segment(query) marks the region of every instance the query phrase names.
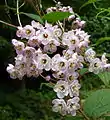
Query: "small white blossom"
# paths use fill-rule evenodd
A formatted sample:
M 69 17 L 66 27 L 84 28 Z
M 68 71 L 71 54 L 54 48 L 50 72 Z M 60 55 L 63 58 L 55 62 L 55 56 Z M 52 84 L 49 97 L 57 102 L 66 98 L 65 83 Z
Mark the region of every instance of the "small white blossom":
M 70 97 L 79 96 L 79 90 L 81 87 L 81 86 L 78 81 L 79 80 L 73 80 L 69 85 L 69 93 Z
M 52 102 L 52 104 L 54 104 L 52 108 L 52 109 L 54 112 L 58 112 L 64 116 L 65 114 L 66 116 L 67 110 L 67 106 L 64 100 L 62 99 L 54 99 Z
M 101 65 L 103 65 L 100 59 L 98 58 L 94 58 L 91 62 L 89 67 L 89 71 L 94 73 L 97 74 L 102 71 L 103 71 L 103 66 Z
M 76 110 L 80 109 L 80 104 L 78 103 L 80 99 L 78 98 L 80 97 L 75 97 L 73 98 L 68 100 L 67 103 L 67 107 L 68 113 L 72 115 L 72 116 L 76 116 Z
M 54 43 L 50 43 L 46 45 L 45 45 L 43 49 L 45 53 L 46 52 L 49 53 L 53 53 L 57 51 L 57 47 Z
M 66 81 L 70 82 L 71 84 L 75 79 L 76 81 L 79 76 L 78 72 L 74 72 L 72 73 L 67 73 L 66 76 Z
M 62 57 L 58 54 L 56 54 L 52 59 L 52 70 L 55 71 L 66 70 L 67 68 L 67 60 L 63 57 Z
M 89 48 L 85 53 L 85 60 L 89 62 L 90 62 L 94 59 L 96 54 L 94 50 L 91 48 Z
M 35 36 L 31 37 L 28 41 L 28 45 L 32 47 L 34 47 L 39 46 L 40 42 L 37 36 Z
M 30 22 L 32 23 L 31 24 L 33 28 L 42 29 L 43 29 L 42 23 L 41 25 L 39 22 L 35 22 L 34 20 Z
M 49 71 L 51 68 L 51 58 L 46 54 L 39 54 L 36 60 L 38 67 L 38 69 L 43 70 L 41 69 L 46 69 L 44 70 Z
M 60 80 L 61 81 L 58 81 L 54 87 L 54 91 L 57 93 L 58 98 L 63 98 L 68 95 L 68 82 Z
M 24 43 L 15 39 L 12 39 L 12 44 L 13 44 L 17 54 L 22 54 L 25 46 Z
M 28 25 L 27 25 L 22 29 L 24 30 L 24 34 L 23 38 L 29 39 L 30 38 L 34 36 L 35 36 L 35 30 L 32 26 Z

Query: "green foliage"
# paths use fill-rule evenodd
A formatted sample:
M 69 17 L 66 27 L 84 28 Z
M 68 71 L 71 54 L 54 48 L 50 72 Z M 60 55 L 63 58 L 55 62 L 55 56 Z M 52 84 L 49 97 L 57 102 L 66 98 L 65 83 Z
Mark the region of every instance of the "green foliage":
M 40 16 L 39 16 L 35 14 L 27 13 L 22 12 L 19 14 L 23 14 L 31 18 L 32 19 L 37 21 L 41 23 L 42 25 L 43 23 L 43 21 Z
M 48 83 L 41 83 L 40 89 L 44 88 L 43 87 L 43 86 L 47 86 L 49 88 L 53 88 L 54 87 L 54 83 L 50 83 L 52 82 Z
M 52 112 L 51 107 L 51 101 L 55 95 L 54 96 L 54 92 L 50 91 L 46 92 L 42 91 L 42 93 L 40 92 L 36 93 L 35 91 L 31 90 L 24 90 L 26 91 L 18 92 L 20 91 L 16 92 L 9 94 L 11 93 L 4 93 L 5 95 L 4 103 L 3 104 L 0 108 L 0 120 L 16 120 L 20 119 L 21 120 L 21 119 L 26 120 L 38 120 L 36 119 L 43 120 L 54 120 L 55 118 L 56 116 L 56 118 L 60 117 L 59 114 L 56 114 Z
M 108 113 L 109 111 L 110 113 L 110 90 L 108 89 L 101 89 L 103 90 L 98 90 L 92 93 L 86 100 L 84 104 L 84 112 L 90 117 L 96 118 Z
M 86 68 L 82 68 L 80 71 L 80 75 L 83 75 L 88 72 L 88 69 Z
M 12 47 L 10 43 L 9 42 L 8 43 L 6 39 L 0 36 L 0 60 L 2 61 L 6 61 L 11 54 L 12 52 Z
M 110 72 L 101 72 L 103 73 L 99 73 L 98 75 L 104 84 L 108 87 L 110 86 Z
M 49 21 L 47 22 L 53 23 L 57 22 L 59 19 L 59 21 L 63 20 L 72 14 L 68 12 L 52 12 L 50 13 L 49 13 L 45 15 L 42 17 L 43 19 Z
M 90 4 L 97 2 L 97 0 L 88 0 L 87 2 L 83 4 L 80 8 L 80 10 L 84 7 Z
M 103 37 L 105 38 L 101 38 L 92 46 L 97 46 L 101 44 L 102 43 L 109 41 L 110 41 L 110 37 Z

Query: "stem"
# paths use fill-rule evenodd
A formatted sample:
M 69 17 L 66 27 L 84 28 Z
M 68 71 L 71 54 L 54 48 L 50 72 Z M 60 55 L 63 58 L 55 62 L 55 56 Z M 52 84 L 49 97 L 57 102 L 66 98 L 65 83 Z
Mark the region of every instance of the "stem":
M 20 22 L 19 10 L 19 0 L 17 0 L 17 16 L 20 27 L 22 27 L 21 20 Z
M 86 120 L 90 120 L 86 115 L 80 108 L 79 111 L 82 115 L 83 115 Z
M 51 78 L 49 82 L 54 81 L 52 82 L 56 82 L 56 80 Z M 45 79 L 47 78 L 41 74 L 40 75 L 41 77 Z
M 10 24 L 1 20 L 0 19 L 0 23 L 2 23 L 9 26 L 16 28 L 17 28 L 17 26 Z

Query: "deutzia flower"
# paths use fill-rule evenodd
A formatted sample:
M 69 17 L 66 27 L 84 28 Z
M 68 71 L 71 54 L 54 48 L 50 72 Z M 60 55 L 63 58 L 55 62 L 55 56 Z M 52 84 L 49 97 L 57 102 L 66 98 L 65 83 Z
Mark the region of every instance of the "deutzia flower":
M 70 49 L 75 50 L 75 49 L 78 45 L 79 44 L 79 40 L 77 36 L 76 37 L 72 31 L 71 32 L 65 33 L 63 34 L 62 38 L 62 42 L 63 44 L 68 46 Z
M 80 105 L 78 103 L 80 99 L 78 98 L 80 97 L 75 97 L 73 98 L 68 100 L 67 103 L 67 107 L 68 113 L 72 115 L 72 116 L 76 116 L 76 109 L 77 111 L 80 107 Z
M 52 70 L 55 71 L 66 70 L 67 68 L 67 60 L 63 57 L 62 57 L 58 54 L 56 54 L 52 59 Z
M 41 33 L 41 34 L 38 35 L 38 39 L 40 40 L 43 45 L 46 45 L 50 43 L 51 41 L 52 40 L 53 40 L 52 32 L 48 29 L 43 29 Z
M 34 47 L 39 46 L 40 42 L 37 36 L 35 36 L 31 37 L 28 41 L 28 45 L 32 47 Z
M 100 59 L 98 58 L 94 58 L 91 62 L 89 67 L 89 71 L 94 73 L 97 74 L 103 70 L 103 65 Z
M 43 29 L 42 23 L 41 25 L 39 22 L 35 22 L 33 19 L 31 22 L 31 24 L 33 28 L 37 28 L 39 31 L 39 29 Z
M 94 50 L 91 48 L 89 48 L 85 53 L 85 60 L 89 62 L 90 62 L 94 59 L 96 54 Z
M 63 50 L 63 54 L 64 58 L 68 59 L 67 60 L 71 58 L 74 53 L 73 50 L 69 49 L 67 50 Z
M 65 101 L 62 99 L 54 99 L 52 102 L 52 104 L 54 104 L 52 108 L 52 109 L 54 112 L 58 112 L 64 116 L 65 114 L 66 116 L 67 111 L 67 107 Z
M 37 57 L 36 61 L 38 66 L 38 69 L 43 70 L 41 69 L 46 69 L 44 70 L 49 71 L 51 68 L 51 58 L 46 54 L 39 54 Z
M 68 95 L 68 82 L 60 80 L 61 81 L 58 81 L 54 87 L 54 91 L 57 92 L 58 99 L 59 98 L 63 98 Z
M 30 38 L 34 36 L 35 34 L 35 29 L 31 26 L 30 25 L 26 25 L 23 29 L 24 30 L 24 34 L 23 38 L 29 39 Z
M 41 72 L 42 74 L 42 70 L 38 70 L 36 61 L 33 59 L 31 63 L 32 64 L 26 65 L 28 66 L 27 69 L 27 76 L 29 77 L 33 76 L 34 77 L 38 77 Z
M 7 71 L 10 75 L 10 76 L 12 79 L 16 79 L 17 78 L 17 74 L 15 69 L 13 65 L 11 64 L 9 64 L 9 65 L 6 70 L 7 70 Z
M 70 83 L 74 81 L 75 79 L 76 81 L 79 76 L 78 72 L 74 72 L 72 73 L 67 73 L 66 76 L 66 81 L 70 82 Z
M 79 96 L 79 90 L 81 87 L 81 86 L 78 81 L 79 80 L 73 80 L 69 85 L 69 93 L 70 97 L 77 96 Z
M 22 54 L 25 46 L 23 42 L 19 41 L 15 40 L 17 39 L 12 39 L 12 44 L 13 44 L 17 54 Z
M 32 59 L 34 55 L 36 50 L 35 49 L 35 48 L 27 46 L 26 46 L 23 52 L 23 55 L 28 59 L 26 60 L 31 59 Z
M 45 45 L 43 49 L 44 49 L 45 52 L 49 53 L 53 53 L 57 51 L 57 47 L 54 43 L 50 43 L 46 45 Z
M 54 77 L 58 79 L 65 79 L 66 75 L 66 71 L 59 71 L 57 72 L 56 72 L 52 74 L 53 76 Z

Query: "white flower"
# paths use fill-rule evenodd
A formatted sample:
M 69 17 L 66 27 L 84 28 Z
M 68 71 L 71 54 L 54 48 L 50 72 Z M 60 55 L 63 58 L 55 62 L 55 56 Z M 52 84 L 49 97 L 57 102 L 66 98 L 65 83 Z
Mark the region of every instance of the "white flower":
M 11 75 L 9 76 L 13 79 L 16 79 L 17 78 L 17 74 L 15 68 L 12 64 L 9 64 L 9 65 L 6 70 L 7 70 L 7 72 Z
M 34 55 L 36 50 L 34 49 L 36 48 L 26 46 L 23 52 L 23 55 L 28 59 L 32 59 Z
M 76 110 L 80 109 L 80 105 L 78 104 L 79 100 L 79 97 L 75 97 L 73 98 L 68 100 L 67 103 L 67 109 L 68 113 L 72 115 L 72 116 L 76 116 Z
M 34 36 L 35 36 L 35 30 L 32 26 L 28 25 L 27 25 L 23 28 L 24 32 L 23 38 L 29 39 L 30 38 Z
M 77 52 L 75 53 L 71 56 L 73 57 L 68 60 L 69 62 L 69 67 L 68 67 L 70 71 L 75 69 L 75 70 L 79 68 L 81 68 L 79 69 L 83 68 L 83 64 L 82 64 L 84 61 L 83 56 L 77 54 Z
M 81 21 L 81 20 L 76 18 L 75 22 L 74 20 L 73 22 L 74 26 L 73 27 L 75 26 L 75 30 L 77 28 L 83 28 L 85 25 L 85 21 Z
M 31 22 L 32 27 L 35 28 L 39 29 L 43 29 L 42 23 L 41 25 L 39 22 L 35 22 L 33 19 Z
M 16 33 L 17 37 L 21 37 L 21 39 L 24 38 L 24 31 L 23 27 L 18 27 L 18 29 Z
M 39 41 L 37 36 L 35 36 L 31 37 L 28 41 L 28 45 L 32 47 L 34 47 L 39 46 L 40 42 L 41 41 Z
M 69 71 L 66 75 L 66 81 L 70 82 L 70 83 L 75 80 L 77 80 L 77 79 L 79 76 L 78 72 L 69 73 Z
M 89 71 L 94 73 L 97 74 L 102 71 L 103 71 L 103 65 L 100 59 L 98 58 L 94 58 L 91 62 L 89 67 Z
M 41 69 L 46 69 L 44 70 L 49 71 L 51 68 L 51 58 L 46 54 L 39 54 L 36 60 L 38 67 L 38 69 L 43 70 Z
M 53 31 L 53 33 L 55 36 L 56 37 L 61 37 L 62 33 L 62 30 L 59 28 L 55 28 Z
M 79 90 L 81 87 L 81 86 L 78 81 L 79 80 L 73 80 L 69 85 L 69 93 L 70 97 L 79 96 Z
M 75 15 L 71 15 L 68 17 L 68 21 L 70 21 L 75 19 Z
M 68 72 L 73 72 L 78 69 L 78 67 L 76 63 L 77 62 L 73 60 L 75 59 L 71 58 L 68 60 Z
M 66 70 L 67 68 L 67 60 L 63 57 L 62 57 L 58 54 L 56 54 L 52 59 L 52 70 L 55 71 Z
M 62 37 L 62 42 L 65 46 L 66 44 L 70 49 L 75 50 L 75 48 L 77 48 L 80 41 L 79 41 L 78 37 L 73 34 L 75 33 L 70 34 L 70 32 L 66 33 L 64 33 Z M 72 32 L 72 31 L 71 30 L 71 32 Z
M 54 99 L 52 102 L 52 104 L 54 104 L 52 108 L 52 109 L 54 112 L 58 112 L 64 116 L 65 114 L 66 116 L 67 111 L 67 107 L 65 101 L 62 99 Z
M 55 72 L 53 75 L 52 73 L 53 77 L 54 77 L 58 79 L 64 79 L 66 76 L 66 71 L 57 71 L 59 72 Z
M 28 66 L 27 69 L 27 76 L 29 77 L 33 76 L 34 77 L 38 77 L 40 73 L 44 72 L 42 70 L 38 70 L 36 61 L 33 59 L 31 63 L 32 64 L 26 65 Z
M 29 39 L 31 37 L 35 35 L 35 30 L 32 26 L 28 25 L 24 26 L 26 27 L 18 27 L 18 29 L 17 33 L 16 33 L 19 38 L 20 36 L 22 40 L 24 38 Z
M 60 80 L 61 81 L 58 81 L 54 87 L 54 91 L 57 92 L 58 99 L 59 98 L 63 98 L 68 95 L 68 82 Z
M 89 48 L 85 53 L 85 60 L 89 62 L 90 62 L 94 59 L 96 54 L 94 50 L 91 48 Z
M 101 58 L 101 60 L 104 65 L 107 64 L 108 59 L 104 56 L 106 56 L 106 53 L 104 53 Z
M 51 53 L 53 53 L 57 51 L 57 47 L 54 43 L 50 43 L 46 45 L 45 45 L 43 49 L 44 49 L 44 52 Z
M 16 39 L 12 39 L 12 44 L 13 44 L 17 54 L 22 54 L 25 46 L 23 42 L 17 41 Z
M 110 72 L 110 64 L 107 64 L 103 66 L 103 69 L 109 72 Z
M 43 45 L 47 45 L 48 44 L 53 40 L 53 36 L 52 32 L 48 29 L 44 29 L 40 32 L 42 33 L 38 35 L 38 39 L 40 40 Z
M 63 54 L 64 58 L 68 59 L 67 60 L 71 58 L 72 56 L 73 53 L 74 55 L 74 51 L 70 49 L 66 49 L 68 50 L 63 50 Z

